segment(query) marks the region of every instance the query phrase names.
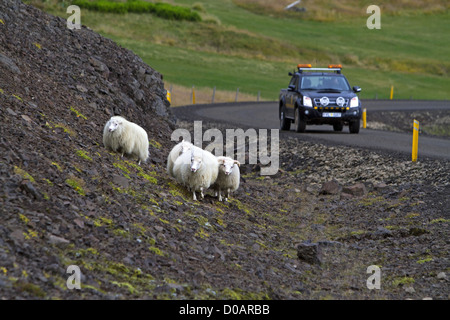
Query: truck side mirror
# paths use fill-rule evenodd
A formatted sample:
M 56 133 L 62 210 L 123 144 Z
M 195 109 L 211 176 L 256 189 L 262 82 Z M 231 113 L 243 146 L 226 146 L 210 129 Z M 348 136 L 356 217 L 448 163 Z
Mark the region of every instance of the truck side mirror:
M 289 91 L 294 91 L 295 89 L 295 85 L 289 85 L 288 88 Z
M 361 88 L 358 86 L 354 86 L 353 89 L 354 92 L 357 93 L 361 91 Z

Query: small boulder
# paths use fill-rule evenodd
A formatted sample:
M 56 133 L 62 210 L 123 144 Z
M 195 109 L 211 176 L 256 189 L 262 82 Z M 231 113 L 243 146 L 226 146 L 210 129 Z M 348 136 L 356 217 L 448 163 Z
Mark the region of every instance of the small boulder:
M 359 197 L 363 196 L 367 194 L 367 191 L 365 185 L 362 183 L 358 183 L 352 186 L 342 188 L 342 193 L 344 193 L 355 197 Z
M 319 193 L 321 194 L 328 195 L 332 195 L 336 194 L 340 191 L 340 187 L 339 183 L 335 180 L 330 180 L 332 181 L 328 181 L 323 184 Z
M 302 243 L 297 246 L 297 257 L 301 260 L 306 262 L 310 264 L 319 264 L 319 266 L 322 262 L 320 248 L 318 243 Z

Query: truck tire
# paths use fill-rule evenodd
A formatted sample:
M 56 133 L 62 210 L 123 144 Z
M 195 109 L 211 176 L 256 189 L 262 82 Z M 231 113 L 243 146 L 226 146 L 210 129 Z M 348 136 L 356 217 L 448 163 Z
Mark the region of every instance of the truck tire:
M 291 120 L 286 118 L 285 115 L 286 115 L 286 111 L 284 106 L 282 106 L 280 110 L 280 130 L 289 131 L 290 129 L 291 124 Z
M 301 133 L 305 132 L 306 126 L 306 122 L 300 115 L 300 113 L 299 108 L 296 108 L 295 111 L 295 131 L 299 133 Z
M 349 132 L 353 134 L 355 134 L 359 133 L 360 127 L 360 120 L 354 120 L 356 121 L 351 121 L 349 124 Z
M 338 122 L 340 123 L 334 123 L 333 126 L 334 131 L 339 132 L 341 132 L 343 130 L 343 126 L 344 126 L 342 122 Z

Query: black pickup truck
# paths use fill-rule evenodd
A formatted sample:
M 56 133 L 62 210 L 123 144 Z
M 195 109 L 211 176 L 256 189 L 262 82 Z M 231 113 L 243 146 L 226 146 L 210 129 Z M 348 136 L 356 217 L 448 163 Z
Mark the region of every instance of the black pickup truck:
M 328 68 L 312 68 L 311 65 L 299 64 L 297 72 L 288 74 L 292 77 L 287 89 L 281 89 L 279 97 L 279 108 L 280 130 L 290 130 L 291 123 L 294 123 L 296 132 L 304 132 L 307 125 L 315 125 L 328 124 L 333 126 L 334 131 L 342 131 L 344 126 L 348 124 L 350 133 L 358 133 L 360 129 L 360 122 L 362 115 L 361 102 L 357 95 L 362 89 L 357 86 L 351 88 L 346 78 L 341 71 L 343 66 L 339 65 L 329 65 Z

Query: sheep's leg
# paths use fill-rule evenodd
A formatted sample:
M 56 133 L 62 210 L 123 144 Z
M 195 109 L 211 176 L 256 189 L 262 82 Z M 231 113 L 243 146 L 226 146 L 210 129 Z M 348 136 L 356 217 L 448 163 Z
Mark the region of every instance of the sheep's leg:
M 196 194 L 194 189 L 193 194 L 193 200 L 196 201 L 197 201 L 197 199 Z
M 228 187 L 226 193 L 225 201 L 228 201 L 230 190 Z
M 218 193 L 219 195 L 218 194 L 219 197 L 219 201 L 222 201 L 221 191 L 220 188 Z
M 200 187 L 201 197 L 203 200 L 204 198 L 203 187 Z

